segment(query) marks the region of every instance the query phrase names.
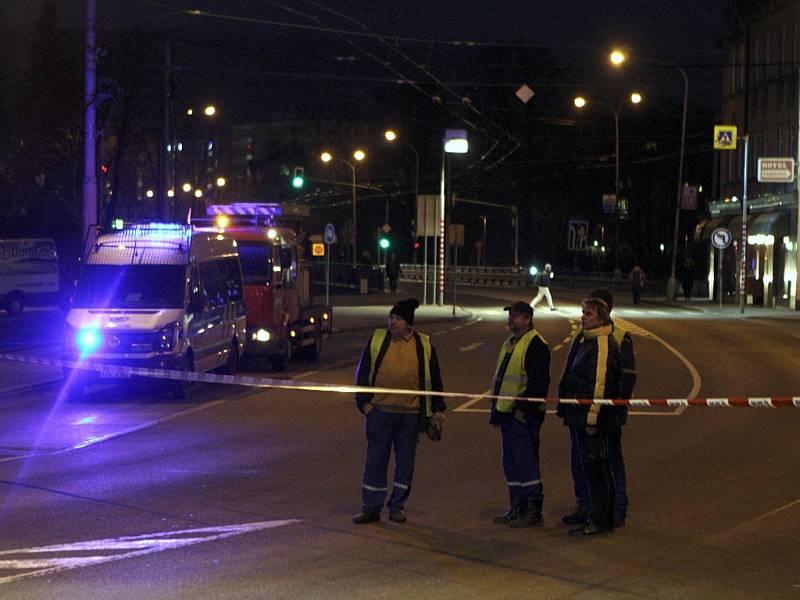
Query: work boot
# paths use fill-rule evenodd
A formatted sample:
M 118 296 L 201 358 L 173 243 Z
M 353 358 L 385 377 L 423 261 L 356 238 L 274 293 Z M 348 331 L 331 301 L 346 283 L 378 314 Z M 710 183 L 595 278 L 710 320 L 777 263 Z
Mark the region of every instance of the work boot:
M 564 516 L 561 518 L 562 523 L 569 525 L 581 525 L 585 524 L 589 521 L 590 515 L 589 511 L 582 507 L 578 507 L 575 512 Z
M 533 527 L 543 526 L 543 518 L 542 514 L 543 498 L 527 498 L 525 504 L 526 510 L 520 514 L 517 518 L 510 521 L 509 524 L 512 528 Z
M 600 527 L 590 521 L 590 522 L 579 527 L 569 530 L 569 535 L 574 537 L 583 538 L 598 535 L 605 535 L 613 533 L 613 527 Z
M 352 519 L 353 523 L 358 524 L 364 524 L 376 522 L 380 522 L 380 512 L 376 510 L 364 509 L 360 514 L 354 515 Z
M 494 518 L 493 521 L 495 524 L 506 525 L 510 524 L 513 520 L 518 519 L 523 512 L 528 508 L 524 503 L 517 506 L 512 506 L 507 509 L 505 513 Z
M 407 520 L 407 518 L 403 511 L 399 509 L 394 509 L 389 512 L 389 520 L 396 523 L 405 523 Z

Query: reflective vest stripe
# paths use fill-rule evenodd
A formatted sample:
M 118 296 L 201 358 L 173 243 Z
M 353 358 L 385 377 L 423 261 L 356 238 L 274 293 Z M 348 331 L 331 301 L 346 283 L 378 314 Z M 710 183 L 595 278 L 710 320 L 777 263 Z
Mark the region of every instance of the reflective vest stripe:
M 605 390 L 608 355 L 608 346 L 609 340 L 608 336 L 602 335 L 597 338 L 598 350 L 594 393 L 593 398 L 597 399 L 605 397 Z M 596 426 L 600 408 L 600 404 L 592 404 L 587 417 L 587 425 L 592 426 Z

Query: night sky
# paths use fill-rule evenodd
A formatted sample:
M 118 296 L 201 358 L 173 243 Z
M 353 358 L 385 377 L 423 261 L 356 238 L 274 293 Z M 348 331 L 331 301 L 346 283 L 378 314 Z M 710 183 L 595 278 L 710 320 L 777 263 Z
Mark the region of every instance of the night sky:
M 362 24 L 377 33 L 408 38 L 532 44 L 548 48 L 557 62 L 572 66 L 576 85 L 592 81 L 610 46 L 622 44 L 641 56 L 682 64 L 690 74 L 690 101 L 715 111 L 719 101 L 719 66 L 723 58 L 719 48 L 726 0 L 692 0 L 591 2 L 538 1 L 534 2 L 469 0 L 431 2 L 427 0 L 404 1 L 380 0 L 364 1 L 342 0 L 320 3 L 297 0 L 278 2 L 254 0 L 97 0 L 99 29 L 114 30 L 120 28 L 178 32 L 187 37 L 227 34 L 230 40 L 275 39 L 311 42 L 309 48 L 328 48 L 335 53 L 342 47 L 339 39 L 329 33 L 306 31 L 274 24 L 264 24 L 209 17 L 195 17 L 179 14 L 180 9 L 196 8 L 230 17 L 329 27 L 342 30 L 363 31 Z M 460 48 L 405 42 L 401 46 L 416 60 L 425 60 L 436 75 L 447 76 L 448 57 L 459 55 Z M 40 8 L 39 0 L 4 0 L 0 5 L 0 16 L 8 28 L 18 31 L 28 30 Z M 86 3 L 81 0 L 59 0 L 58 5 L 67 28 L 82 28 Z M 680 94 L 680 81 L 675 75 L 652 69 L 643 75 Z M 314 49 L 307 58 L 290 53 L 287 60 L 303 62 L 310 71 L 319 58 L 318 69 L 328 70 L 327 59 Z M 377 42 L 364 38 L 349 38 L 366 48 L 373 48 Z M 371 74 L 380 74 L 380 66 L 375 64 Z M 17 54 L 13 59 L 22 64 L 25 59 Z M 392 77 L 392 73 L 383 69 L 383 76 Z M 338 60 L 350 56 L 346 51 Z M 317 17 L 316 22 L 303 15 Z

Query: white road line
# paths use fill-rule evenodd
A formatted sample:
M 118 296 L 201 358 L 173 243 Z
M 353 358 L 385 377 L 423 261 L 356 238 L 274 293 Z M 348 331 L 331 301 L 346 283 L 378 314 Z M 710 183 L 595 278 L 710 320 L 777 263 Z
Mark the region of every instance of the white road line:
M 471 409 L 470 407 L 474 405 L 483 400 L 483 396 L 477 396 L 468 400 L 452 411 L 455 412 L 489 412 L 488 409 Z M 490 394 L 492 389 L 488 389 L 483 392 L 483 394 Z
M 800 504 L 800 499 L 791 502 L 759 516 L 751 520 L 750 523 L 754 523 L 761 520 L 769 517 L 794 506 Z
M 0 552 L 0 557 L 15 557 L 13 558 L 0 558 L 0 570 L 22 570 L 26 572 L 0 577 L 0 585 L 26 578 L 40 577 L 77 568 L 110 562 L 179 548 L 200 543 L 204 543 L 262 530 L 283 526 L 300 521 L 295 519 L 288 519 L 222 526 L 163 532 L 134 536 L 126 536 L 75 543 L 7 550 Z M 53 557 L 23 558 L 32 554 L 40 555 L 46 554 Z M 51 556 L 55 554 L 66 556 Z
M 459 347 L 459 351 L 464 352 L 468 352 L 476 349 L 483 345 L 483 342 L 475 342 L 475 343 L 465 346 L 461 346 Z

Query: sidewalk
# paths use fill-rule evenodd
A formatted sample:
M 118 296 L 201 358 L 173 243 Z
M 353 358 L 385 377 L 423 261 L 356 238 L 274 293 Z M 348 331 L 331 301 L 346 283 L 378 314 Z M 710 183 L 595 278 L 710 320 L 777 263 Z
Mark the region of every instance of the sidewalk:
M 655 303 L 662 306 L 699 312 L 719 318 L 763 319 L 786 320 L 793 320 L 800 321 L 800 311 L 778 306 L 773 308 L 747 305 L 742 315 L 738 302 L 724 302 L 721 308 L 718 302 L 704 299 L 686 301 L 679 299 L 672 303 L 665 298 L 643 298 L 643 305 Z
M 333 306 L 333 323 L 334 331 L 371 330 L 381 326 L 385 326 L 392 306 L 397 302 L 410 297 L 402 294 L 374 293 L 363 295 L 353 295 L 331 296 L 331 302 Z M 415 312 L 415 324 L 425 324 L 465 319 L 470 317 L 472 313 L 457 305 L 454 313 L 452 304 L 443 306 L 433 305 L 422 305 Z

